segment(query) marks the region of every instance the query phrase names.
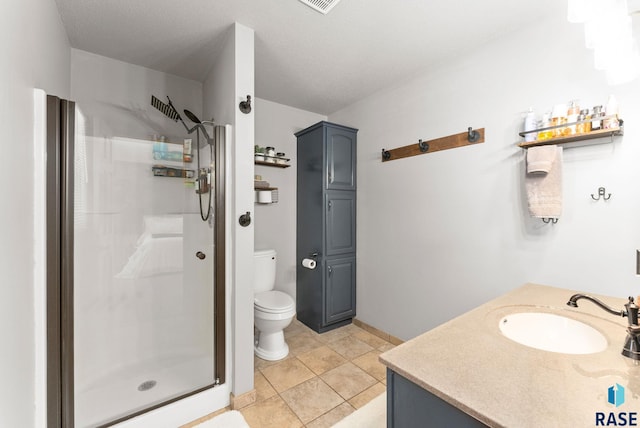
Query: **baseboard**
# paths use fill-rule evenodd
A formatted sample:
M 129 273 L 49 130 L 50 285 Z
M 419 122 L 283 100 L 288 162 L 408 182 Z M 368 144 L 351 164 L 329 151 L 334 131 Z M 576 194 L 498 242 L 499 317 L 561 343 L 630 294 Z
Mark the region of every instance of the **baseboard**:
M 221 409 L 220 409 L 215 412 L 202 417 L 187 424 L 181 426 L 180 428 L 193 428 L 202 423 L 206 421 L 214 418 L 214 417 L 219 415 L 232 409 L 228 406 Z
M 230 397 L 230 406 L 232 410 L 238 410 L 248 406 L 255 403 L 257 399 L 257 393 L 256 388 L 250 391 L 242 394 L 238 396 L 236 396 L 232 393 Z
M 404 341 L 400 339 L 374 327 L 356 318 L 353 319 L 353 324 L 378 337 L 397 346 L 397 345 L 401 345 Z

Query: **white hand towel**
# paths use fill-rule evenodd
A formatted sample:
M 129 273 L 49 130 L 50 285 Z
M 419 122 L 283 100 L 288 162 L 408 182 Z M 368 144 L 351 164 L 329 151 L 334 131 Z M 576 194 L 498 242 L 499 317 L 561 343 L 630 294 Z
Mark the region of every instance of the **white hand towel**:
M 559 218 L 562 212 L 562 147 L 553 145 L 549 146 L 528 148 L 527 158 L 528 160 L 530 151 L 534 149 L 544 148 L 548 150 L 553 150 L 554 154 L 548 172 L 527 172 L 525 180 L 530 216 L 538 218 Z
M 547 146 L 538 146 L 529 148 L 526 155 L 527 163 L 527 173 L 543 172 L 547 174 L 550 170 L 556 157 L 557 146 L 553 145 Z

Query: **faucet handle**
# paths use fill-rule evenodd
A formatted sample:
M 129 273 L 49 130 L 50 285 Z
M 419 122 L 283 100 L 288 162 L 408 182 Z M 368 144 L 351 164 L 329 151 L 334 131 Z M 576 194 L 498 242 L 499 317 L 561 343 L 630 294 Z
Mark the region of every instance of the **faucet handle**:
M 628 303 L 624 305 L 625 307 L 629 326 L 638 326 L 638 316 L 640 308 L 634 302 L 633 296 L 628 296 Z

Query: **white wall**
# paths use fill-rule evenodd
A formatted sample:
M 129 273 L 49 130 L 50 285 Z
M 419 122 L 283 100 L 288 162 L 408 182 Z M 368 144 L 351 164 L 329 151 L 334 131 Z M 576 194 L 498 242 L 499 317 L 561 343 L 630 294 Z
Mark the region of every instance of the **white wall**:
M 581 25 L 566 23 L 564 6 L 559 3 L 556 16 L 536 23 L 458 58 L 419 77 L 372 96 L 328 117 L 330 121 L 358 128 L 358 236 L 357 303 L 358 318 L 405 340 L 528 281 L 622 297 L 639 293 L 640 279 L 635 274 L 635 250 L 640 247 L 639 149 L 636 119 L 640 114 L 640 86 L 637 82 L 613 87 L 607 85 L 604 74 L 592 68 L 592 51 L 585 49 Z M 553 104 L 578 99 L 586 107 L 605 103 L 609 94 L 614 94 L 620 102 L 622 118 L 628 119 L 625 136 L 610 144 L 564 150 L 564 213 L 557 225 L 547 225 L 528 216 L 523 184 L 525 151 L 517 147 L 524 110 L 533 105 L 539 113 L 550 110 Z M 486 143 L 384 163 L 380 162 L 380 151 L 466 131 L 467 126 L 486 129 Z M 609 202 L 593 202 L 590 196 L 602 185 L 614 195 Z
M 255 174 L 261 175 L 271 186 L 279 188 L 279 202 L 272 204 L 255 204 L 255 243 L 256 249 L 274 248 L 277 252 L 277 264 L 276 289 L 286 292 L 295 299 L 296 292 L 296 201 L 297 147 L 295 133 L 322 120 L 326 120 L 326 116 L 294 108 L 262 99 L 256 99 L 256 143 L 262 147 L 270 146 L 275 147 L 276 152 L 284 152 L 290 160 L 290 167 L 286 169 L 256 165 Z
M 34 88 L 40 88 L 52 94 L 65 97 L 69 95 L 69 45 L 54 0 L 26 0 L 4 5 L 0 19 L 0 49 L 2 56 L 0 63 L 0 126 L 3 130 L 6 159 L 0 172 L 0 190 L 5 204 L 0 213 L 0 234 L 3 244 L 0 248 L 0 269 L 2 276 L 0 291 L 0 336 L 3 340 L 3 350 L 0 362 L 0 402 L 4 403 L 0 415 L 0 426 L 18 426 L 31 427 L 38 426 L 45 409 L 39 408 L 37 417 L 35 407 L 36 397 L 43 385 L 37 383 L 35 372 L 36 360 L 36 343 L 42 337 L 36 337 L 34 319 L 34 299 L 43 299 L 42 293 L 35 294 L 35 265 L 43 260 L 35 260 L 34 231 L 34 198 L 43 195 L 34 195 L 34 158 L 43 156 L 42 152 L 34 153 Z
M 227 252 L 227 297 L 230 301 L 231 337 L 231 358 L 226 361 L 231 368 L 232 390 L 235 397 L 253 390 L 253 268 L 254 224 L 244 227 L 240 226 L 238 222 L 239 216 L 249 211 L 253 218 L 253 164 L 254 122 L 255 108 L 251 114 L 244 114 L 239 111 L 238 104 L 250 94 L 254 99 L 254 31 L 236 22 L 230 29 L 222 51 L 204 83 L 204 112 L 206 118 L 214 118 L 217 124 L 232 124 L 233 140 L 227 152 L 227 223 L 228 227 Z

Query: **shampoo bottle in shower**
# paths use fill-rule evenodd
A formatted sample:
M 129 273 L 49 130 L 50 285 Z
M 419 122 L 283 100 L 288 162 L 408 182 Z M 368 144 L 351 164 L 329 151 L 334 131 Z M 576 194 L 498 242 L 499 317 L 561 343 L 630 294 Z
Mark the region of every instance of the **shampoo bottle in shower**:
M 184 139 L 183 144 L 183 162 L 192 162 L 192 139 Z

